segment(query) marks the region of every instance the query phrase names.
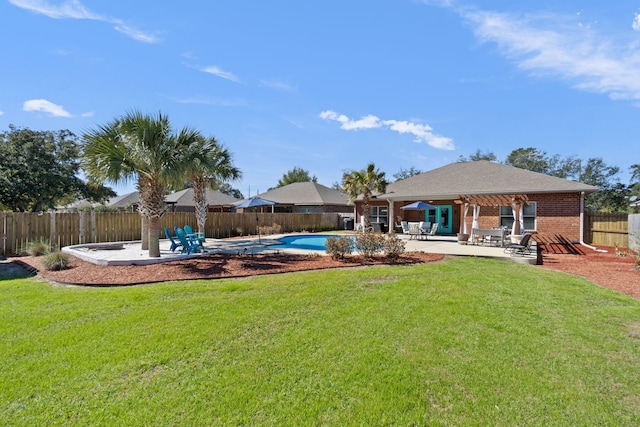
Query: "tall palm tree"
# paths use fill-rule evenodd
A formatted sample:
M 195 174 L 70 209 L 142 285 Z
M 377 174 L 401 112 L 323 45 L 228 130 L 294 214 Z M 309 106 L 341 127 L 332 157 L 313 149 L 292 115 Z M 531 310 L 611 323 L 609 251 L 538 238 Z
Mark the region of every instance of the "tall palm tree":
M 226 148 L 218 143 L 214 137 L 205 138 L 201 135 L 186 154 L 186 180 L 191 183 L 194 191 L 194 201 L 198 232 L 204 234 L 207 215 L 206 189 L 229 180 L 235 180 L 241 178 L 241 171 L 233 165 L 232 155 Z
M 173 133 L 168 117 L 160 113 L 156 116 L 147 115 L 133 111 L 105 125 L 89 131 L 84 136 L 83 167 L 90 179 L 97 181 L 107 181 L 116 184 L 137 179 L 136 188 L 140 195 L 139 212 L 148 223 L 148 233 L 143 229 L 142 240 L 148 242 L 149 257 L 159 257 L 160 218 L 164 213 L 164 196 L 169 185 L 184 179 L 185 167 L 185 158 L 182 153 L 189 150 L 191 145 L 195 143 L 200 135 L 197 131 L 185 127 L 177 134 Z
M 349 173 L 345 173 L 343 176 L 342 190 L 349 196 L 351 202 L 355 201 L 362 194 L 362 204 L 364 220 L 364 227 L 370 227 L 370 210 L 369 205 L 373 191 L 382 193 L 386 190 L 387 182 L 385 178 L 385 173 L 378 170 L 372 162 L 365 169 L 360 171 L 353 171 Z

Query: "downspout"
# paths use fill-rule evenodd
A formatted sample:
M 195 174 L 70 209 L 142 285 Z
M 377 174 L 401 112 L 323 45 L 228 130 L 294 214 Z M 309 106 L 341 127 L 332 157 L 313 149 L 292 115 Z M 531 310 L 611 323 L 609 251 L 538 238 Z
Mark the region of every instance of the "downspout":
M 583 237 L 584 239 L 584 204 L 585 192 L 580 192 L 580 224 L 579 243 L 584 246 L 595 251 L 600 252 L 609 252 L 606 250 L 597 248 L 584 242 Z

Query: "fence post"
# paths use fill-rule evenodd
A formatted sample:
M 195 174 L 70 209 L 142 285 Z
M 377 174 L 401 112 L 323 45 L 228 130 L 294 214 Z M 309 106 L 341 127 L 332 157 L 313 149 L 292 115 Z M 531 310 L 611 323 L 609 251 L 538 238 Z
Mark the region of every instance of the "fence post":
M 79 213 L 79 244 L 83 244 L 86 243 L 86 239 L 87 219 L 87 213 L 86 211 L 82 211 L 80 212 Z
M 628 217 L 628 236 L 629 248 L 637 253 L 640 253 L 640 214 L 630 214 Z
M 3 219 L 2 240 L 2 257 L 6 256 L 6 251 L 7 231 L 7 212 L 3 210 Z
M 96 217 L 96 212 L 92 210 L 90 216 L 91 214 L 91 243 L 96 243 L 97 241 L 97 236 Z
M 57 247 L 57 244 L 53 242 L 57 241 L 56 240 L 56 211 L 54 210 L 49 210 L 48 213 L 50 217 L 50 229 L 49 244 L 53 246 Z

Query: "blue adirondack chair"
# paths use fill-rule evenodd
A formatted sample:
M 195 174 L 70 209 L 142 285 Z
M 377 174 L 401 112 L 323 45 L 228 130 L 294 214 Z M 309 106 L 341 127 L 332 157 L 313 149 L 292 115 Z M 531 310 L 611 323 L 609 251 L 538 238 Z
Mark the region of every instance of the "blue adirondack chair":
M 182 250 L 180 252 L 190 254 L 196 251 L 202 250 L 202 246 L 189 240 L 184 230 L 176 226 L 174 230 L 179 240 L 182 245 Z
M 168 228 L 166 226 L 164 229 L 164 232 L 167 238 L 170 240 L 171 244 L 170 250 L 173 252 L 177 249 L 181 247 L 183 245 L 178 241 L 177 241 L 171 236 Z
M 205 236 L 199 233 L 194 233 L 190 225 L 185 225 L 184 227 L 184 231 L 191 242 L 192 242 L 196 243 L 202 247 L 204 248 L 203 243 L 205 240 Z

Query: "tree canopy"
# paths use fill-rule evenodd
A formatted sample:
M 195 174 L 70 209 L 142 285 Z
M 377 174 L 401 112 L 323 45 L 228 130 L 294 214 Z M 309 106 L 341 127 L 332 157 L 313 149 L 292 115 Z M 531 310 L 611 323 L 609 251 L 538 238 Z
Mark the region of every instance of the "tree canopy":
M 343 176 L 343 182 L 342 186 L 344 193 L 348 195 L 351 201 L 355 200 L 362 194 L 362 204 L 364 220 L 364 226 L 367 227 L 370 225 L 370 212 L 369 205 L 371 197 L 374 191 L 382 193 L 386 190 L 387 182 L 385 177 L 385 173 L 380 171 L 376 168 L 374 163 L 369 163 L 366 169 L 358 171 L 345 172 Z
M 422 173 L 422 171 L 412 166 L 408 169 L 401 168 L 397 173 L 393 175 L 394 178 L 396 182 L 405 179 L 409 178 L 413 176 L 418 175 Z
M 84 135 L 85 145 L 83 153 L 85 170 L 94 181 L 101 182 L 106 180 L 115 183 L 132 179 L 137 179 L 136 188 L 140 195 L 139 211 L 148 223 L 148 230 L 143 226 L 142 245 L 148 247 L 150 257 L 159 257 L 160 218 L 164 213 L 164 197 L 169 187 L 185 180 L 190 162 L 192 158 L 184 153 L 191 153 L 190 147 L 201 138 L 200 133 L 187 127 L 182 128 L 178 133 L 174 131 L 167 116 L 160 113 L 156 116 L 133 111 L 104 125 L 89 131 Z
M 30 211 L 35 212 L 53 208 L 61 202 L 77 199 L 85 199 L 95 202 L 101 202 L 116 195 L 112 189 L 99 184 L 88 184 L 79 177 L 80 169 L 80 146 L 75 135 L 68 130 L 50 131 L 36 131 L 11 125 L 8 131 L 0 133 L 0 206 L 11 211 Z
M 300 182 L 312 182 L 317 183 L 317 177 L 315 176 L 312 177 L 307 170 L 298 167 L 294 167 L 294 168 L 285 173 L 282 177 L 278 182 L 276 188 L 282 187 L 293 183 Z
M 486 160 L 494 162 L 497 162 L 497 157 L 494 153 L 490 151 L 484 152 L 477 148 L 476 152 L 467 157 L 461 155 L 457 161 L 460 162 L 475 161 L 482 160 Z

